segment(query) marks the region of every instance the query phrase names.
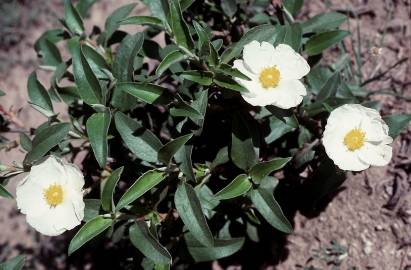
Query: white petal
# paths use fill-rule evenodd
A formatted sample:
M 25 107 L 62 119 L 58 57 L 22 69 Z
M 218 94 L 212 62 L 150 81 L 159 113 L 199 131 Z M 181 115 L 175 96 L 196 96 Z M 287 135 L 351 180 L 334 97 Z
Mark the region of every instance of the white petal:
M 16 200 L 18 209 L 20 209 L 23 214 L 29 214 L 33 216 L 40 216 L 49 209 L 49 207 L 46 202 L 44 198 L 44 192 L 43 188 L 39 185 L 32 182 L 28 176 L 19 183 L 16 189 Z
M 62 163 L 53 156 L 51 156 L 41 163 L 37 165 L 32 166 L 29 176 L 31 181 L 42 186 L 43 187 L 47 187 L 52 184 L 62 184 L 66 181 L 65 176 L 66 174 Z
M 263 68 L 269 67 L 273 66 L 273 60 L 275 49 L 270 43 L 266 42 L 259 43 L 258 41 L 253 41 L 244 46 L 243 53 L 244 64 L 255 74 L 259 74 Z
M 273 60 L 275 65 L 279 68 L 281 78 L 286 79 L 300 79 L 309 73 L 310 67 L 306 60 L 299 54 L 292 49 L 289 45 L 284 44 L 280 44 L 275 48 L 275 52 Z
M 360 159 L 364 162 L 374 166 L 383 166 L 387 165 L 390 161 L 392 157 L 392 147 L 388 145 L 374 145 L 370 143 L 365 143 L 365 144 L 362 148 L 358 150 Z
M 84 181 L 84 177 L 82 173 L 75 164 L 64 164 L 64 168 L 66 173 L 67 181 L 66 183 L 75 189 L 80 190 L 82 189 L 85 183 Z
M 278 86 L 272 90 L 268 90 L 269 93 L 273 93 L 272 98 L 273 96 L 272 103 L 273 105 L 283 109 L 287 109 L 298 106 L 302 101 L 304 96 L 307 94 L 305 86 L 298 80 L 281 80 Z
M 52 221 L 53 216 L 53 212 L 52 211 L 48 211 L 46 215 L 36 217 L 28 215 L 26 217 L 26 221 L 35 229 L 42 234 L 49 236 L 54 236 L 62 234 L 65 230 L 66 229 L 59 228 L 61 229 L 57 229 Z
M 81 223 L 82 218 L 78 217 L 72 202 L 69 202 L 61 204 L 53 209 L 53 218 L 52 216 L 50 222 L 54 223 L 54 227 L 58 230 L 64 229 L 65 230 L 70 230 L 77 226 Z
M 322 141 L 326 152 L 329 157 L 339 168 L 343 170 L 360 171 L 368 168 L 369 164 L 365 163 L 361 160 L 360 160 L 356 151 L 349 151 L 343 143 L 343 133 L 338 129 L 330 129 L 327 122 L 326 130 L 324 132 Z

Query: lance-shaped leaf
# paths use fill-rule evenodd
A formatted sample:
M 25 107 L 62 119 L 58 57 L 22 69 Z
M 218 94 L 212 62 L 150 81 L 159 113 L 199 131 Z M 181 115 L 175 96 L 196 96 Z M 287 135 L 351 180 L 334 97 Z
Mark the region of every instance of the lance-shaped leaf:
M 195 181 L 195 176 L 192 163 L 191 154 L 192 156 L 193 145 L 185 145 L 179 149 L 174 156 L 177 164 L 189 182 L 190 181 Z
M 184 135 L 173 140 L 164 145 L 160 150 L 159 148 L 158 156 L 158 160 L 164 163 L 168 164 L 173 156 L 177 153 L 178 150 L 190 140 L 193 135 L 193 134 L 189 133 L 191 134 Z
M 103 209 L 107 211 L 111 211 L 114 207 L 114 203 L 113 199 L 115 188 L 120 178 L 123 171 L 124 167 L 122 166 L 113 171 L 107 179 L 104 185 L 103 190 L 101 196 L 101 204 Z
M 96 76 L 93 72 L 82 51 L 80 44 L 78 42 L 72 52 L 73 54 L 73 70 L 75 81 L 78 87 L 78 92 L 81 97 L 86 103 L 90 105 L 95 104 L 102 104 L 102 90 L 98 80 Z
M 116 91 L 123 91 L 133 96 L 146 103 L 151 104 L 162 101 L 167 102 L 171 100 L 169 96 L 166 88 L 154 84 L 132 83 L 120 83 L 116 85 Z
M 0 184 L 0 197 L 8 198 L 12 199 L 13 198 L 12 194 L 8 191 L 7 190 L 4 186 Z
M 28 94 L 31 102 L 35 105 L 42 108 L 43 109 L 50 115 L 54 115 L 52 103 L 49 95 L 47 91 L 44 87 L 37 79 L 36 73 L 34 72 L 29 76 L 28 81 Z
M 130 240 L 135 247 L 145 256 L 157 264 L 171 264 L 172 258 L 170 254 L 165 247 L 163 247 L 155 237 L 151 234 L 147 225 L 145 221 L 138 221 L 134 225 L 130 226 L 129 231 Z
M 71 129 L 71 125 L 68 123 L 60 123 L 45 128 L 38 132 L 34 138 L 32 144 L 32 149 L 26 156 L 24 160 L 24 164 L 29 164 L 38 159 L 42 157 L 50 150 L 54 147 L 61 142 Z
M 114 116 L 116 128 L 125 144 L 129 148 L 131 152 L 139 158 L 148 162 L 156 162 L 158 150 L 163 146 L 160 140 L 150 131 L 145 128 L 138 122 L 125 115 L 124 113 L 118 112 Z
M 88 12 L 91 7 L 97 0 L 79 0 L 76 6 L 76 8 L 81 16 L 84 18 L 88 15 Z
M 186 57 L 184 54 L 177 50 L 170 52 L 162 61 L 159 65 L 156 70 L 156 75 L 158 76 L 165 72 L 168 68 L 174 64 L 186 59 Z
M 324 13 L 317 15 L 310 19 L 302 23 L 302 27 L 303 33 L 317 32 L 321 32 L 329 30 L 333 30 L 339 27 L 343 22 L 347 20 L 347 16 L 343 14 L 336 12 L 330 12 L 328 13 Z
M 72 239 L 69 245 L 68 252 L 69 256 L 70 255 L 77 250 L 86 243 L 103 232 L 108 228 L 110 227 L 113 221 L 112 219 L 101 217 L 103 216 L 98 216 L 84 224 Z
M 251 79 L 242 73 L 237 69 L 232 67 L 232 66 L 222 63 L 217 71 L 224 74 L 230 76 L 246 80 L 251 80 Z
M 398 114 L 394 114 L 396 115 L 388 115 L 382 118 L 385 121 L 389 128 L 389 135 L 394 139 L 398 136 L 399 136 L 402 130 L 408 126 L 410 121 L 411 121 L 411 114 L 402 114 L 404 115 Z
M 244 237 L 239 238 L 225 239 L 215 239 L 213 247 L 205 247 L 200 243 L 190 234 L 186 234 L 185 238 L 187 245 L 188 250 L 190 254 L 196 262 L 200 262 L 211 261 L 230 256 L 240 250 L 244 243 Z
M 99 199 L 84 199 L 85 206 L 84 210 L 84 214 L 83 221 L 86 222 L 87 222 L 95 218 L 99 215 L 101 204 L 101 200 Z
M 194 70 L 188 70 L 190 71 L 185 71 L 180 74 L 181 77 L 187 80 L 195 82 L 206 86 L 211 85 L 211 84 L 213 80 L 213 74 L 210 72 L 206 72 Z
M 81 34 L 84 32 L 84 28 L 82 20 L 78 12 L 71 3 L 71 1 L 69 0 L 64 0 L 64 21 L 68 29 L 74 34 Z
M 155 170 L 151 170 L 146 172 L 136 180 L 134 184 L 126 191 L 120 199 L 116 206 L 116 211 L 120 210 L 124 207 L 135 201 L 162 181 L 166 178 L 166 174 L 164 172 L 160 172 Z
M 261 42 L 265 41 L 273 43 L 275 40 L 277 33 L 276 26 L 266 24 L 264 25 L 260 25 L 253 28 L 246 32 L 242 38 L 236 43 L 234 43 L 229 47 L 224 52 L 221 57 L 221 62 L 226 63 L 240 55 L 245 45 L 254 40 Z
M 193 42 L 187 25 L 183 18 L 180 5 L 180 1 L 178 0 L 170 0 L 169 2 L 170 14 L 170 23 L 173 35 L 177 44 L 188 49 L 191 49 L 193 45 Z
M 340 30 L 335 30 L 333 31 L 325 32 L 317 34 L 311 37 L 310 38 L 307 42 L 305 46 L 305 51 L 309 56 L 319 54 L 324 50 L 338 43 L 343 40 L 346 36 L 350 35 L 350 31 Z
M 221 87 L 239 92 L 248 92 L 248 90 L 244 87 L 235 81 L 235 80 L 228 76 L 221 74 L 216 74 L 216 75 L 213 80 L 213 82 L 217 85 Z
M 86 126 L 88 137 L 96 159 L 100 166 L 100 167 L 104 167 L 106 163 L 108 152 L 108 143 L 107 139 L 108 131 L 110 124 L 111 120 L 111 116 L 110 112 L 103 112 L 99 113 L 95 113 L 86 121 Z
M 186 183 L 182 183 L 178 185 L 174 198 L 174 200 L 177 211 L 188 230 L 192 233 L 193 237 L 197 239 L 201 244 L 207 247 L 212 247 L 214 243 L 213 236 L 209 228 L 204 215 L 202 209 L 200 202 L 192 186 Z
M 292 14 L 294 15 L 298 13 L 298 11 L 302 8 L 304 0 L 284 0 L 283 2 L 283 6 Z
M 281 44 L 282 43 L 290 45 L 294 50 L 298 51 L 301 45 L 302 39 L 302 32 L 301 25 L 298 23 L 292 23 L 294 24 L 281 26 L 277 28 L 277 35 L 275 43 L 275 45 Z
M 239 115 L 233 118 L 232 128 L 232 132 L 231 149 L 230 155 L 233 162 L 237 167 L 242 169 L 247 170 L 257 163 L 257 156 L 255 151 L 252 137 L 249 131 L 244 119 Z
M 7 261 L 0 263 L 0 269 L 3 270 L 22 270 L 25 263 L 25 257 L 21 255 L 19 255 Z
M 113 64 L 113 76 L 118 79 L 119 82 L 123 82 L 132 81 L 133 77 L 134 67 L 133 68 L 134 61 L 137 55 L 140 51 L 142 47 L 144 40 L 144 33 L 138 33 L 134 35 L 129 35 L 124 38 L 121 43 L 117 51 Z M 116 88 L 115 88 L 113 92 L 113 96 L 111 102 L 114 107 L 119 108 L 123 110 L 127 110 L 132 108 L 137 105 L 137 99 L 134 97 Z
M 275 158 L 269 161 L 263 162 L 261 162 L 253 166 L 250 171 L 250 177 L 251 175 L 253 181 L 257 183 L 258 183 L 264 178 L 272 172 L 278 170 L 279 170 L 285 166 L 285 165 L 293 158 L 290 157 L 286 158 Z
M 236 177 L 233 181 L 224 188 L 217 193 L 215 195 L 216 198 L 220 200 L 225 200 L 230 199 L 241 196 L 242 195 L 246 193 L 252 186 L 252 184 L 249 178 L 246 174 L 241 174 Z
M 129 17 L 121 21 L 120 22 L 121 25 L 146 25 L 163 26 L 163 21 L 155 17 L 149 16 L 131 16 L 133 17 Z
M 182 99 L 181 96 L 177 95 L 178 102 L 170 109 L 170 114 L 173 116 L 177 116 L 188 117 L 194 121 L 198 120 L 203 118 L 203 115 L 195 108 Z
M 125 5 L 117 9 L 110 14 L 105 23 L 105 45 L 113 34 L 118 28 L 120 26 L 120 22 L 129 15 L 136 5 L 137 4 L 133 3 L 131 4 Z
M 284 215 L 279 204 L 278 204 L 273 195 L 263 188 L 258 188 L 260 189 L 255 189 L 250 191 L 250 196 L 253 203 L 256 208 L 264 218 L 267 222 L 275 228 L 281 231 L 286 233 L 290 233 L 293 231 L 292 227 L 290 223 Z

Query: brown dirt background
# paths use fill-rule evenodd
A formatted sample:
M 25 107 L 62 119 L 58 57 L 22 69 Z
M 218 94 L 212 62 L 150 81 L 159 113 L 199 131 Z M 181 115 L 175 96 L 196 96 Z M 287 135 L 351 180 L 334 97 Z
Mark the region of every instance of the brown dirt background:
M 303 269 L 308 266 L 317 267 L 312 269 L 346 269 L 411 270 L 411 262 L 411 133 L 410 128 L 394 142 L 394 158 L 388 167 L 372 168 L 364 172 L 349 176 L 343 188 L 328 206 L 318 217 L 311 219 L 298 214 L 295 218 L 295 233 L 288 237 L 288 255 L 284 261 L 276 266 L 267 266 L 266 269 Z M 363 71 L 364 78 L 370 78 L 386 70 L 400 59 L 411 56 L 411 4 L 409 0 L 390 1 L 386 0 L 325 0 L 306 0 L 302 11 L 297 18 L 310 17 L 319 13 L 332 10 L 350 13 L 350 28 L 353 32 L 353 40 L 345 39 L 348 49 L 358 45 L 359 40 L 356 31 L 357 24 L 361 31 L 361 57 L 364 62 Z M 10 46 L 2 46 L 5 41 L 4 34 L 0 43 L 0 88 L 6 92 L 8 96 L 0 98 L 0 106 L 5 110 L 16 114 L 23 128 L 35 127 L 46 119 L 26 104 L 27 96 L 26 85 L 28 76 L 38 64 L 33 44 L 43 31 L 59 25 L 58 18 L 62 17 L 63 12 L 61 0 L 40 0 L 24 1 L 13 1 L 16 6 L 8 11 L 13 22 L 7 29 L 0 24 L 1 33 L 14 33 Z M 15 202 L 0 198 L 0 261 L 19 254 L 27 254 L 27 269 L 50 269 L 48 263 L 36 260 L 36 255 L 44 251 L 44 247 L 52 248 L 49 238 L 36 234 L 25 222 L 24 217 L 17 212 Z M 372 98 L 383 102 L 382 112 L 386 113 L 411 113 L 410 99 L 411 95 L 411 62 L 408 58 L 406 62 L 389 71 L 385 76 L 367 86 L 370 91 L 382 89 L 396 93 L 397 97 L 388 95 L 373 95 Z M 91 29 L 92 25 L 103 26 L 106 15 L 117 7 L 131 1 L 115 1 L 103 0 L 92 6 L 91 17 L 87 21 L 87 29 Z M 0 163 L 9 164 L 14 160 L 23 160 L 23 153 L 17 149 L 8 152 L 0 151 Z M 53 258 L 62 266 L 57 269 L 64 269 L 64 256 Z M 41 71 L 38 76 L 46 83 L 48 72 Z M 331 240 L 336 242 L 343 250 L 332 250 Z M 16 179 L 8 185 L 8 189 L 14 192 Z M 1 134 L 12 139 L 17 138 L 15 133 Z M 139 4 L 136 9 L 136 13 L 144 11 L 144 6 Z M 380 54 L 373 54 L 373 47 L 380 48 Z M 214 262 L 213 269 L 222 269 L 218 264 Z M 380 42 L 385 28 L 386 32 L 382 44 Z M 56 110 L 64 112 L 64 105 Z M 333 60 L 331 53 L 328 57 Z M 230 269 L 242 269 L 237 267 Z

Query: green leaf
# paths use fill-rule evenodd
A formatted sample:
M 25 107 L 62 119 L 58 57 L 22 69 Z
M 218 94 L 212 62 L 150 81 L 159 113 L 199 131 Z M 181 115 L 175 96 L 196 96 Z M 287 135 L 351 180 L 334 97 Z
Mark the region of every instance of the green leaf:
M 131 95 L 146 103 L 151 104 L 158 102 L 163 99 L 170 101 L 170 100 L 167 96 L 167 89 L 163 87 L 154 84 L 132 83 L 120 83 L 115 86 L 118 91 L 122 91 Z
M 47 38 L 43 37 L 45 38 L 40 37 L 36 43 L 35 45 L 35 49 L 37 53 L 42 59 L 42 65 L 45 66 L 50 66 L 55 67 L 61 63 L 62 63 L 62 58 L 58 48 L 57 49 L 56 45 Z
M 220 74 L 216 74 L 216 75 L 213 81 L 216 84 L 221 87 L 239 92 L 248 92 L 248 90 L 241 85 L 236 82 L 235 80 L 230 77 Z
M 322 102 L 331 97 L 334 97 L 340 84 L 340 79 L 339 72 L 335 72 L 326 82 L 320 90 L 317 95 L 316 99 L 316 103 L 318 103 Z
M 87 222 L 95 218 L 99 215 L 101 204 L 101 200 L 99 199 L 84 199 L 85 206 L 84 211 L 84 216 L 83 221 L 86 222 Z
M 146 172 L 136 180 L 134 184 L 126 191 L 120 199 L 116 206 L 116 211 L 120 210 L 124 207 L 135 201 L 162 181 L 166 178 L 166 174 L 164 172 L 160 172 L 155 170 L 151 170 Z
M 76 8 L 81 16 L 84 18 L 88 15 L 88 12 L 92 5 L 98 1 L 96 0 L 79 0 L 76 6 Z
M 82 47 L 82 51 L 90 66 L 97 78 L 108 79 L 110 78 L 106 75 L 108 74 L 103 71 L 105 69 L 110 71 L 110 67 L 107 63 L 103 56 L 93 48 L 92 47 L 87 45 L 83 45 Z
M 230 18 L 232 18 L 237 11 L 238 7 L 237 6 L 237 1 L 235 0 L 221 0 L 221 7 L 224 13 L 225 14 Z
M 194 121 L 198 119 L 203 119 L 203 115 L 196 109 L 186 102 L 180 97 L 178 95 L 178 98 L 179 102 L 173 106 L 170 110 L 170 114 L 173 116 L 177 117 L 179 116 L 184 117 L 188 117 Z
M 283 3 L 283 5 L 291 14 L 296 15 L 301 9 L 303 5 L 304 0 L 284 0 Z
M 198 37 L 198 47 L 196 48 L 200 49 L 202 48 L 204 44 L 209 43 L 210 37 L 203 27 L 196 21 L 193 21 L 193 25 Z
M 173 156 L 177 153 L 178 150 L 190 140 L 193 135 L 191 132 L 190 134 L 184 135 L 177 138 L 169 142 L 159 149 L 158 154 L 158 160 L 164 163 L 168 164 Z
M 247 80 L 251 80 L 251 79 L 242 73 L 237 69 L 232 67 L 232 66 L 222 63 L 219 67 L 218 70 L 218 72 L 220 72 L 226 75 L 242 79 Z
M 243 37 L 236 43 L 234 43 L 225 50 L 220 59 L 223 63 L 227 63 L 234 58 L 238 57 L 241 53 L 245 45 L 249 43 L 254 40 L 261 42 L 266 41 L 272 43 L 274 42 L 277 34 L 276 26 L 267 24 L 263 25 L 260 25 L 250 29 L 249 31 L 245 33 Z
M 108 41 L 113 34 L 118 28 L 120 26 L 120 22 L 129 15 L 136 5 L 137 4 L 133 3 L 131 4 L 125 5 L 117 9 L 113 12 L 110 14 L 105 23 L 105 43 L 106 45 Z
M 347 20 L 347 19 L 346 15 L 336 12 L 330 12 L 328 13 L 324 13 L 317 15 L 310 19 L 302 23 L 302 27 L 303 33 L 307 33 L 314 32 L 316 33 L 325 31 L 329 30 L 333 30 L 339 27 L 343 22 Z
M 278 28 L 278 35 L 276 39 L 275 45 L 282 43 L 290 45 L 295 51 L 298 51 L 301 45 L 302 39 L 302 29 L 300 24 L 298 23 L 294 23 L 290 25 L 286 25 L 279 27 Z
M 203 245 L 207 247 L 212 247 L 214 243 L 213 236 L 207 224 L 206 219 L 202 211 L 202 208 L 199 200 L 192 186 L 186 183 L 180 183 L 177 188 L 174 198 L 174 201 L 177 211 L 186 227 L 199 242 Z
M 116 128 L 125 144 L 129 148 L 131 152 L 139 158 L 145 161 L 150 162 L 157 162 L 157 154 L 160 148 L 163 146 L 160 140 L 150 131 L 146 129 L 138 122 L 130 118 L 123 113 L 117 112 L 114 117 L 115 121 Z
M 110 227 L 113 221 L 112 219 L 105 218 L 101 216 L 98 216 L 84 224 L 72 239 L 69 245 L 68 252 L 69 256 L 81 247 L 86 243 L 94 238 L 103 232 Z
M 169 28 L 169 25 L 167 21 L 167 17 L 169 14 L 169 8 L 168 1 L 164 0 L 145 0 L 144 2 L 149 8 L 151 12 L 151 15 L 155 17 L 160 19 L 167 28 Z
M 196 0 L 180 0 L 181 10 L 184 11 L 190 7 L 195 1 Z
M 22 270 L 25 263 L 25 257 L 21 255 L 20 255 L 2 263 L 0 263 L 0 269 L 3 270 Z
M 132 81 L 133 77 L 134 67 L 133 68 L 134 61 L 137 55 L 140 51 L 142 47 L 144 40 L 144 33 L 138 33 L 132 36 L 130 35 L 126 36 L 122 41 L 117 51 L 117 53 L 113 63 L 113 76 L 118 79 L 119 82 L 123 82 Z M 114 107 L 126 110 L 130 109 L 137 105 L 137 99 L 134 97 L 126 93 L 115 88 L 113 92 L 113 96 L 111 102 Z
M 172 258 L 170 254 L 165 247 L 163 247 L 155 237 L 151 234 L 147 225 L 145 221 L 138 221 L 134 225 L 130 226 L 129 231 L 130 240 L 135 247 L 145 256 L 157 264 L 171 264 Z
M 19 136 L 19 140 L 20 144 L 24 150 L 28 151 L 27 152 L 31 151 L 32 147 L 32 143 L 30 138 L 29 137 L 29 136 L 24 133 L 20 133 Z
M 340 30 L 335 30 L 333 31 L 325 32 L 317 34 L 311 37 L 310 38 L 307 42 L 305 46 L 305 51 L 309 56 L 318 54 L 322 53 L 322 51 L 338 43 L 343 40 L 346 36 L 350 35 L 350 31 Z
M 257 157 L 253 142 L 252 137 L 245 121 L 246 120 L 239 116 L 233 117 L 232 129 L 231 142 L 231 151 L 230 155 L 233 162 L 237 167 L 242 169 L 247 170 L 257 163 Z
M 411 120 L 411 114 L 395 114 L 391 115 L 388 115 L 382 118 L 385 121 L 389 128 L 389 135 L 394 139 L 399 136 L 402 130 L 408 127 L 409 123 Z
M 5 96 L 7 94 L 2 90 L 0 90 L 0 96 Z
M 169 0 L 170 16 L 170 23 L 173 35 L 174 35 L 175 40 L 178 45 L 186 48 L 187 49 L 191 49 L 193 46 L 193 42 L 187 25 L 183 18 L 180 5 L 180 1 L 178 0 Z
M 82 20 L 78 12 L 71 3 L 71 1 L 69 0 L 64 0 L 64 21 L 69 30 L 74 34 L 78 34 L 79 35 L 83 33 L 84 32 L 84 28 Z
M 9 192 L 7 190 L 4 186 L 0 184 L 0 196 L 6 198 L 8 198 L 12 199 L 13 197 L 13 195 Z
M 213 77 L 213 74 L 210 72 L 206 72 L 195 70 L 189 70 L 181 73 L 180 76 L 184 79 L 195 82 L 201 85 L 205 85 L 206 86 L 211 85 Z
M 211 261 L 230 256 L 240 250 L 244 243 L 244 237 L 239 238 L 225 239 L 215 239 L 213 247 L 205 247 L 200 243 L 190 234 L 186 234 L 185 238 L 187 245 L 188 250 L 191 256 L 194 258 L 195 262 L 202 262 Z
M 159 65 L 156 70 L 156 74 L 157 76 L 161 75 L 164 72 L 171 66 L 174 64 L 183 60 L 186 59 L 186 56 L 182 53 L 180 51 L 176 50 L 177 51 L 173 51 L 168 54 Z
M 292 113 L 291 115 L 287 116 L 286 116 L 281 119 L 275 116 L 274 115 L 269 118 L 270 124 L 270 128 L 271 132 L 265 137 L 265 141 L 268 145 L 269 144 L 275 141 L 283 136 L 283 135 L 293 131 L 297 128 L 298 128 L 298 122 L 296 118 Z
M 37 79 L 36 73 L 32 72 L 29 77 L 28 80 L 28 93 L 30 101 L 35 105 L 39 106 L 40 107 L 46 111 L 48 115 L 45 116 L 50 116 L 54 114 L 53 109 L 52 103 L 49 95 L 47 91 L 44 87 Z
M 275 228 L 283 232 L 287 233 L 291 233 L 293 230 L 291 225 L 287 219 L 284 215 L 279 205 L 272 194 L 267 192 L 265 189 L 255 189 L 250 192 L 250 196 L 252 201 L 256 208 L 264 218 L 267 222 Z
M 232 182 L 217 193 L 216 192 L 215 197 L 219 200 L 224 200 L 231 199 L 237 197 L 238 197 L 244 194 L 252 187 L 252 183 L 250 182 L 249 177 L 245 174 L 241 174 L 236 177 Z
M 261 162 L 253 166 L 250 171 L 250 175 L 255 183 L 258 183 L 264 178 L 274 171 L 279 170 L 285 166 L 285 165 L 293 158 L 290 157 L 286 158 L 275 158 L 269 161 L 263 162 Z
M 68 123 L 60 123 L 47 127 L 38 132 L 34 138 L 32 144 L 32 149 L 26 156 L 24 160 L 24 164 L 29 164 L 44 156 L 51 149 L 62 141 L 71 129 L 71 125 Z
M 114 203 L 113 199 L 115 188 L 118 182 L 123 171 L 124 167 L 122 166 L 113 171 L 107 179 L 104 185 L 103 190 L 101 196 L 101 202 L 102 208 L 106 211 L 110 211 L 115 208 L 114 207 Z
M 82 51 L 81 47 L 78 42 L 73 51 L 73 68 L 74 78 L 77 85 L 79 94 L 84 101 L 86 103 L 90 105 L 95 104 L 102 104 L 102 91 L 101 87 L 97 78 L 93 72 Z
M 195 181 L 195 176 L 193 168 L 191 156 L 192 154 L 193 146 L 191 145 L 184 145 L 184 146 L 180 148 L 174 156 L 177 164 L 179 167 L 181 171 L 187 179 L 189 181 Z
M 163 21 L 155 17 L 149 16 L 131 16 L 133 17 L 129 17 L 121 21 L 120 22 L 121 25 L 146 25 L 163 26 Z
M 108 153 L 108 142 L 107 137 L 110 124 L 111 120 L 111 116 L 110 112 L 103 112 L 101 113 L 95 113 L 90 117 L 88 119 L 86 123 L 86 127 L 89 140 L 95 157 L 101 168 L 103 168 L 106 164 L 107 157 Z

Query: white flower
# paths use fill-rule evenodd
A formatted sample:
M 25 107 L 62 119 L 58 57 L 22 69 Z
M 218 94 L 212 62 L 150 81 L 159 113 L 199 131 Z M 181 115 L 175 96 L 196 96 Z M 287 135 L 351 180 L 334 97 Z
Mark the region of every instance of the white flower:
M 306 94 L 306 89 L 300 80 L 301 78 L 309 73 L 310 67 L 304 58 L 293 50 L 291 47 L 285 44 L 280 44 L 275 47 L 269 43 L 263 42 L 253 41 L 243 47 L 243 60 L 234 60 L 234 67 L 252 80 L 247 80 L 236 78 L 238 83 L 247 88 L 248 92 L 242 93 L 243 98 L 249 103 L 254 106 L 260 106 L 273 105 L 283 109 L 288 109 L 296 106 L 302 102 L 303 98 Z
M 344 170 L 359 171 L 369 168 L 370 165 L 377 166 L 383 166 L 388 164 L 392 156 L 392 149 L 391 144 L 393 140 L 388 134 L 389 128 L 376 110 L 357 104 L 346 104 L 332 111 L 328 119 L 323 136 L 323 144 L 327 154 L 334 162 L 338 167 Z
M 84 183 L 84 177 L 78 168 L 72 164 L 66 164 L 52 155 L 40 164 L 32 166 L 30 173 L 18 185 L 16 191 L 16 196 L 17 206 L 26 217 L 27 222 L 38 231 L 44 235 L 53 236 L 61 234 L 65 231 L 71 229 L 80 224 L 84 216 L 84 204 L 82 190 Z

